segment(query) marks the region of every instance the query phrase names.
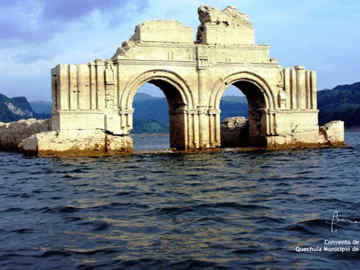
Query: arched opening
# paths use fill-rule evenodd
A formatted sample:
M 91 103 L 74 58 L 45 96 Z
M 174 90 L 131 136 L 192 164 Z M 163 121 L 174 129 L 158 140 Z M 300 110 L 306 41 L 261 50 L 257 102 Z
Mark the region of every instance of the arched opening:
M 229 85 L 231 86 L 227 87 L 223 95 L 220 103 L 221 117 L 221 121 L 225 120 L 226 118 L 233 117 L 239 117 L 237 116 L 248 118 L 248 102 L 246 97 L 241 90 L 240 92 L 239 89 L 233 85 Z
M 260 88 L 260 87 L 250 80 L 243 79 L 235 81 L 225 89 L 226 94 L 223 94 L 220 105 L 221 113 L 221 147 L 266 146 L 266 123 L 265 116 L 266 102 L 264 94 Z M 236 89 L 240 94 L 234 95 Z
M 169 121 L 168 104 L 165 96 L 162 90 L 156 86 L 150 83 L 146 83 L 138 89 L 135 95 L 133 103 L 134 112 L 133 119 L 133 128 L 131 132 L 135 151 L 139 151 L 151 149 L 152 150 L 164 150 L 169 148 Z
M 163 150 L 171 148 L 181 150 L 185 150 L 185 130 L 184 111 L 185 105 L 184 98 L 176 87 L 171 83 L 162 79 L 153 79 L 147 81 L 137 89 L 133 101 L 134 114 L 133 115 L 133 127 L 132 131 L 134 142 L 134 150 Z

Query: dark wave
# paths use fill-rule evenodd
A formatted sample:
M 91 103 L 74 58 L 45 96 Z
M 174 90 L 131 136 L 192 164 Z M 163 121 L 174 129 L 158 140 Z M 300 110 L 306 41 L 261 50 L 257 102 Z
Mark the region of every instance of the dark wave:
M 245 153 L 228 151 L 211 154 L 174 155 L 170 154 L 160 155 L 145 154 L 123 157 L 56 159 L 24 159 L 21 155 L 0 153 L 0 269 L 7 269 L 218 269 L 340 269 L 358 269 L 360 253 L 297 253 L 295 247 L 302 247 L 322 245 L 325 239 L 332 240 L 340 239 L 359 240 L 360 224 L 359 151 L 360 133 L 351 133 L 349 139 L 353 149 L 331 149 Z
M 8 213 L 15 212 L 20 212 L 25 210 L 22 208 L 15 207 L 11 207 L 1 211 L 0 212 Z
M 189 259 L 189 260 L 180 261 L 175 263 L 170 264 L 169 267 L 171 269 L 178 269 L 176 270 L 187 269 L 227 269 L 229 268 L 220 265 L 220 264 L 213 262 L 198 260 L 193 259 Z
M 40 256 L 41 257 L 48 257 L 59 256 L 66 257 L 74 255 L 93 255 L 102 254 L 106 255 L 115 253 L 119 253 L 119 249 L 115 247 L 106 247 L 102 248 L 84 249 L 48 249 L 43 252 Z
M 45 213 L 55 214 L 56 213 L 74 213 L 80 211 L 81 209 L 76 207 L 70 206 L 61 206 L 59 207 L 44 207 L 40 209 L 38 209 L 40 212 Z M 38 210 L 36 209 L 30 209 L 33 211 Z
M 291 231 L 299 232 L 312 235 L 318 235 L 320 231 L 324 233 L 324 234 L 330 232 L 333 225 L 333 229 L 338 229 L 342 228 L 342 226 L 338 224 L 332 224 L 332 220 L 318 219 L 313 219 L 315 220 L 310 220 L 299 222 L 295 224 L 288 225 L 285 229 Z
M 121 209 L 128 209 L 133 208 L 146 209 L 150 208 L 150 206 L 145 204 L 130 203 L 112 202 L 110 203 L 108 203 L 101 205 L 93 207 L 92 208 L 92 209 L 103 210 L 109 210 L 114 209 L 112 210 Z
M 174 216 L 192 212 L 200 212 L 204 211 L 207 213 L 222 211 L 230 210 L 239 211 L 247 211 L 266 210 L 271 208 L 265 206 L 252 204 L 243 204 L 232 202 L 222 202 L 218 203 L 208 203 L 188 206 L 166 207 L 157 210 L 162 214 L 170 215 L 174 215 Z

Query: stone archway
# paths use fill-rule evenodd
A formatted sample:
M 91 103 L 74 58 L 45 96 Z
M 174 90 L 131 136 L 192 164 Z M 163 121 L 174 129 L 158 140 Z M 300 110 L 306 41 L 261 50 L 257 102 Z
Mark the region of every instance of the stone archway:
M 119 99 L 119 112 L 125 111 L 129 112 L 127 116 L 129 125 L 129 132 L 133 127 L 133 103 L 135 95 L 139 88 L 146 83 L 150 83 L 160 88 L 166 97 L 169 109 L 169 118 L 170 144 L 170 148 L 178 150 L 187 150 L 189 143 L 189 136 L 188 117 L 187 112 L 189 108 L 192 108 L 192 97 L 186 82 L 177 74 L 173 72 L 162 70 L 152 70 L 145 72 L 129 82 Z
M 323 144 L 323 138 L 319 134 L 317 102 L 317 77 L 315 71 L 307 70 L 301 66 L 290 68 L 283 67 L 274 59 L 270 57 L 270 46 L 256 44 L 253 26 L 248 17 L 232 6 L 220 11 L 208 6 L 200 6 L 198 11 L 200 24 L 195 42 L 194 30 L 176 21 L 148 21 L 136 26 L 134 35 L 119 47 L 113 57 L 105 60 L 97 59 L 86 64 L 61 64 L 52 69 L 53 108 L 51 121 L 53 133 L 39 135 L 29 149 L 41 153 L 93 153 L 119 153 L 132 151 L 132 142 L 129 136 L 133 123 L 133 100 L 136 92 L 143 84 L 148 82 L 160 87 L 165 94 L 170 105 L 171 147 L 188 151 L 221 147 L 220 111 L 219 107 L 222 96 L 228 86 L 234 85 L 242 90 L 247 97 L 250 107 L 250 137 L 254 145 L 263 145 L 267 148 L 281 148 Z M 343 132 L 340 127 L 339 132 L 342 136 L 338 141 L 343 142 Z
M 210 101 L 210 106 L 214 108 L 218 111 L 220 111 L 220 102 L 227 88 L 232 85 L 238 88 L 246 97 L 248 102 L 249 128 L 249 144 L 252 146 L 267 146 L 267 137 L 271 128 L 268 118 L 268 112 L 276 106 L 275 100 L 268 84 L 265 79 L 253 73 L 247 72 L 240 72 L 228 76 L 218 82 L 213 91 L 213 97 Z M 216 129 L 219 137 L 221 135 L 220 120 L 220 116 L 219 116 L 216 123 Z

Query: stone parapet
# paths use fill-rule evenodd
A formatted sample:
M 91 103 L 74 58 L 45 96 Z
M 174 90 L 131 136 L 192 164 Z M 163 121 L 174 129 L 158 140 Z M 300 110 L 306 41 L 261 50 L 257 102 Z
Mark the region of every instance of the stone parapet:
M 192 28 L 182 25 L 180 22 L 176 21 L 152 20 L 154 21 L 148 21 L 136 26 L 134 35 L 131 40 L 139 42 L 164 42 L 169 43 L 167 42 L 174 43 L 193 43 L 194 32 Z

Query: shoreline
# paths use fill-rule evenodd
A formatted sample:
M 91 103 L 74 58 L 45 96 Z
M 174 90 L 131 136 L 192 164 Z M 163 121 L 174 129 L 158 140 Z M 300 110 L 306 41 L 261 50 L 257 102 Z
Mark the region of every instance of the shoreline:
M 349 128 L 345 128 L 345 131 L 348 132 L 360 132 L 360 127 L 353 127 Z
M 130 136 L 168 136 L 171 134 L 167 133 L 132 133 L 134 134 L 130 134 Z

